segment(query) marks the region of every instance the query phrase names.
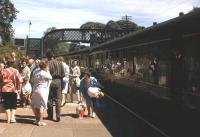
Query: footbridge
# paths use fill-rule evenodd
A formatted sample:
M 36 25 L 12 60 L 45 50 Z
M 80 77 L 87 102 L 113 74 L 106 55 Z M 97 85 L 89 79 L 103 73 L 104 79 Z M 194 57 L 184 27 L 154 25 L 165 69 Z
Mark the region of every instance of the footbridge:
M 37 38 L 28 38 L 27 45 L 27 55 L 29 55 L 35 57 L 43 57 L 47 50 L 51 50 L 55 53 L 54 47 L 59 43 L 64 42 L 77 42 L 88 43 L 91 45 L 89 46 L 94 46 L 116 38 L 127 34 L 131 31 L 124 30 L 106 29 L 71 29 L 67 28 L 69 29 L 57 29 L 50 32 L 45 35 L 44 37 L 36 39 Z

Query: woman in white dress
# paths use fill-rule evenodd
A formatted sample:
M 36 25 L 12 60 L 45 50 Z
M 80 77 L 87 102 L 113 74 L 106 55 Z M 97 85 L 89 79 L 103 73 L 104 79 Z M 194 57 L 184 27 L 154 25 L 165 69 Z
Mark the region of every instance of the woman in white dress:
M 32 108 L 36 118 L 35 124 L 37 124 L 39 126 L 44 126 L 47 124 L 43 122 L 42 123 L 43 117 L 44 108 L 45 109 L 47 109 L 47 104 L 49 92 L 49 86 L 51 82 L 52 78 L 52 77 L 48 70 L 48 66 L 47 62 L 41 61 L 40 64 L 40 70 L 36 71 L 33 76 L 33 84 L 32 101 Z

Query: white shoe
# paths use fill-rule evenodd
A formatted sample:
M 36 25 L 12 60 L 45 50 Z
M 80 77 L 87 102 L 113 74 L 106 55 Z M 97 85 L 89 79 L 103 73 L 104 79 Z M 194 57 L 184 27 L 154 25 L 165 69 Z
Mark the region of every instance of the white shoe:
M 93 112 L 91 117 L 93 118 L 97 117 L 96 116 L 95 112 Z
M 46 126 L 47 124 L 43 122 L 41 122 L 39 121 L 37 125 L 40 126 Z

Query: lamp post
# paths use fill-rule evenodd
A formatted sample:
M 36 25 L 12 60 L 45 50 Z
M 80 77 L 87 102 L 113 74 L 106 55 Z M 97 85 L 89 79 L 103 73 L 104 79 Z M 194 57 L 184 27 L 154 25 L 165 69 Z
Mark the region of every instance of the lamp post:
M 30 29 L 32 24 L 30 20 L 29 23 L 29 36 L 28 36 L 30 39 Z

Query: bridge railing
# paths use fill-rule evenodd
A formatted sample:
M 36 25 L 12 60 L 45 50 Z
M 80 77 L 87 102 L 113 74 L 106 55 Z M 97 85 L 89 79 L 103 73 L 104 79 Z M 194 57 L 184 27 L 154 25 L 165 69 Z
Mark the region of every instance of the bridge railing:
M 54 30 L 48 33 L 42 38 L 27 38 L 27 54 L 31 56 L 32 57 L 43 57 L 44 54 L 49 50 L 53 50 L 56 45 L 61 42 L 75 42 L 90 43 L 91 48 L 92 47 L 94 46 L 105 42 L 127 34 L 128 33 L 130 33 L 130 29 L 129 31 L 125 30 L 103 29 L 56 29 L 58 30 Z

